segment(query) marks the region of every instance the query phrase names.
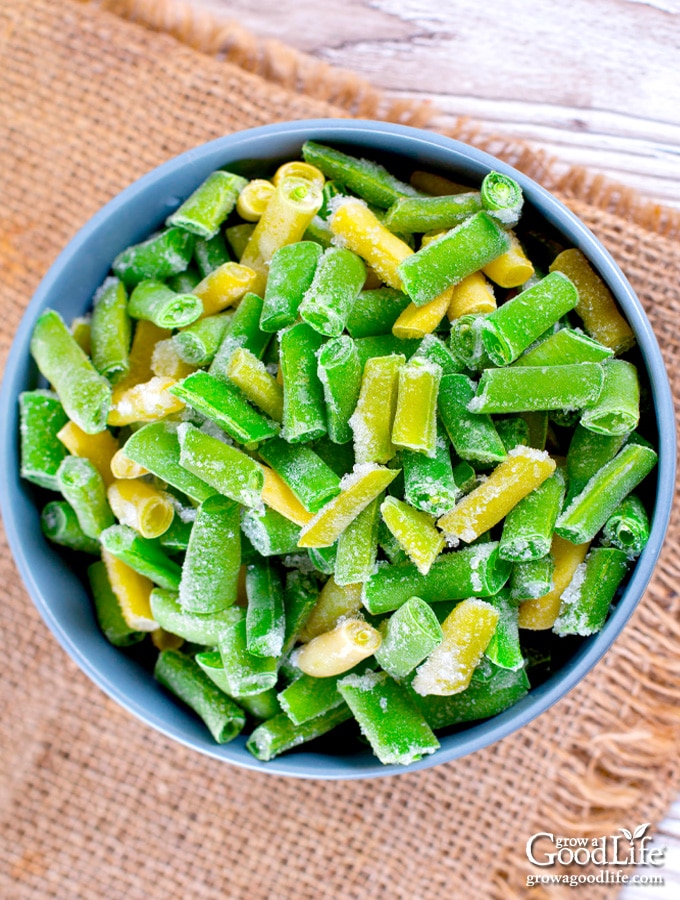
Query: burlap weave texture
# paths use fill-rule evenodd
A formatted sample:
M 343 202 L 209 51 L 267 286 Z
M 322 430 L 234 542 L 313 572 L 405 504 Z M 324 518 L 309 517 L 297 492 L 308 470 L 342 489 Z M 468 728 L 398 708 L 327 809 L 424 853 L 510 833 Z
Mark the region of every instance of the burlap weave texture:
M 241 771 L 200 756 L 170 742 L 127 715 L 91 684 L 56 644 L 26 595 L 3 542 L 0 552 L 0 576 L 5 587 L 0 616 L 5 651 L 0 695 L 1 793 L 0 896 L 12 898 L 289 898 L 396 898 L 521 896 L 528 868 L 523 845 L 534 831 L 598 834 L 660 818 L 679 787 L 680 628 L 678 618 L 677 510 L 656 577 L 622 638 L 579 688 L 525 730 L 474 756 L 424 772 L 369 782 L 338 783 L 300 782 Z M 281 120 L 345 114 L 342 108 L 278 87 L 229 63 L 213 60 L 164 35 L 154 34 L 101 11 L 65 0 L 10 0 L 0 7 L 0 311 L 0 357 L 3 362 L 23 310 L 50 263 L 73 234 L 103 203 L 144 172 L 189 147 L 230 131 Z M 650 221 L 634 223 L 599 207 L 595 196 L 573 190 L 566 201 L 606 244 L 631 280 L 651 318 L 677 389 L 680 385 L 680 290 L 678 246 Z M 616 895 L 612 889 L 589 889 L 588 897 Z M 531 156 L 522 156 L 522 166 L 536 176 Z

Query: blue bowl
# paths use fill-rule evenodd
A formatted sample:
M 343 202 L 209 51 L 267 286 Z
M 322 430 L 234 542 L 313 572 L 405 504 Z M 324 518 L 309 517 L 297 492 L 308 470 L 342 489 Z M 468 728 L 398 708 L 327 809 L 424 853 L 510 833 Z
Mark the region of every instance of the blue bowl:
M 261 127 L 221 138 L 189 151 L 151 171 L 106 205 L 75 237 L 57 259 L 31 301 L 15 337 L 6 368 L 0 401 L 0 433 L 3 442 L 0 502 L 10 546 L 32 600 L 62 646 L 89 677 L 123 707 L 160 732 L 202 753 L 249 769 L 287 776 L 334 779 L 377 777 L 426 768 L 477 751 L 525 726 L 579 683 L 611 646 L 640 600 L 657 561 L 668 524 L 674 490 L 675 457 L 674 418 L 670 387 L 658 345 L 640 302 L 612 257 L 577 217 L 534 181 L 489 155 L 458 142 L 417 129 L 369 121 L 311 120 Z M 37 373 L 29 355 L 29 342 L 36 318 L 46 306 L 59 310 L 67 321 L 89 309 L 94 291 L 108 273 L 113 258 L 120 250 L 147 237 L 210 172 L 226 165 L 250 176 L 297 156 L 307 138 L 341 147 L 358 155 L 381 160 L 394 170 L 427 169 L 470 183 L 478 183 L 491 168 L 508 173 L 523 186 L 527 208 L 538 212 L 562 237 L 565 245 L 581 248 L 610 287 L 636 335 L 654 403 L 658 433 L 657 491 L 650 539 L 602 632 L 580 642 L 561 667 L 515 706 L 496 717 L 443 737 L 440 750 L 409 767 L 382 766 L 369 750 L 355 747 L 343 753 L 307 751 L 303 748 L 264 764 L 249 755 L 243 736 L 224 746 L 213 743 L 203 723 L 163 691 L 135 655 L 112 647 L 99 632 L 82 576 L 71 569 L 60 552 L 42 537 L 33 487 L 19 478 L 18 427 L 18 394 L 37 385 Z

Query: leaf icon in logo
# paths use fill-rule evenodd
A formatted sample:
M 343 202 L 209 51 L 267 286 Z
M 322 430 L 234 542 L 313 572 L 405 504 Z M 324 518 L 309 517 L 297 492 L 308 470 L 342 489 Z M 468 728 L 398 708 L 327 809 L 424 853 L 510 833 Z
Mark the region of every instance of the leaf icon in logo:
M 619 828 L 619 831 L 630 841 L 634 840 L 633 839 L 633 835 L 628 829 L 624 828 Z
M 643 837 L 646 831 L 651 823 L 644 823 L 637 827 L 634 832 L 632 839 L 634 840 Z

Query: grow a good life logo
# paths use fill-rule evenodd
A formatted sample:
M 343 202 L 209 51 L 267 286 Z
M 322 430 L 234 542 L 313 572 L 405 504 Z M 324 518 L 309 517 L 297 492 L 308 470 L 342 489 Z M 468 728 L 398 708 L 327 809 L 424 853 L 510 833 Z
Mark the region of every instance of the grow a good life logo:
M 527 858 L 532 865 L 542 869 L 559 867 L 568 871 L 527 874 L 527 886 L 563 883 L 573 887 L 582 884 L 613 884 L 664 885 L 664 878 L 655 874 L 632 873 L 630 868 L 639 866 L 657 868 L 664 866 L 667 847 L 651 847 L 653 836 L 646 834 L 651 823 L 643 823 L 632 831 L 625 828 L 619 828 L 619 834 L 596 837 L 564 837 L 545 832 L 538 832 L 530 837 L 526 845 Z

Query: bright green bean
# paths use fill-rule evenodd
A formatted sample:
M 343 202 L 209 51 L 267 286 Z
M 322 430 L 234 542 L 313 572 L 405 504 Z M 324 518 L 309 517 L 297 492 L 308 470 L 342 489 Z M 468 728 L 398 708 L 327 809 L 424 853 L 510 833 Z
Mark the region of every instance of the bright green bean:
M 35 324 L 30 344 L 31 353 L 41 373 L 54 388 L 68 417 L 87 433 L 97 433 L 105 429 L 111 404 L 111 385 L 95 368 L 74 339 L 61 317 L 56 311 L 49 309 L 40 315 Z
M 352 436 L 349 420 L 356 406 L 361 386 L 362 370 L 356 345 L 352 339 L 346 335 L 342 335 L 321 346 L 318 355 L 318 375 L 323 387 L 327 415 L 328 433 L 332 442 L 340 444 L 350 441 Z
M 146 280 L 139 283 L 131 293 L 128 304 L 128 313 L 132 318 L 149 320 L 160 328 L 167 329 L 182 328 L 196 321 L 201 315 L 203 311 L 203 305 L 201 300 L 193 294 L 177 294 L 162 282 L 153 280 Z
M 129 353 L 131 337 L 131 325 L 127 305 L 127 297 L 123 283 L 116 278 L 107 278 L 95 294 L 91 325 L 91 339 L 92 361 L 96 369 L 114 384 L 129 371 Z
M 143 537 L 127 526 L 115 524 L 102 531 L 100 538 L 103 549 L 119 559 L 135 571 L 149 579 L 160 587 L 173 591 L 179 590 L 182 568 L 165 554 L 155 541 Z
M 113 525 L 115 520 L 107 499 L 105 484 L 99 472 L 89 460 L 83 457 L 67 456 L 61 463 L 56 476 L 59 490 L 74 510 L 81 528 L 86 536 L 93 539 L 100 538 L 103 531 Z
M 235 206 L 241 191 L 247 183 L 247 179 L 225 170 L 219 170 L 212 173 L 180 206 L 167 220 L 168 225 L 177 226 L 202 238 L 209 239 L 213 237 Z
M 222 496 L 216 495 L 207 499 L 200 505 L 192 530 L 183 566 L 179 586 L 179 601 L 182 608 L 190 612 L 206 614 L 220 611 L 232 606 L 237 599 L 238 579 L 241 563 L 240 514 L 238 504 Z
M 480 269 L 509 249 L 510 241 L 503 229 L 485 212 L 478 212 L 437 240 L 430 243 L 400 263 L 398 268 L 406 293 L 417 306 L 424 305 L 467 276 Z
M 308 241 L 301 241 L 296 243 L 287 245 L 277 250 L 271 260 L 260 321 L 260 326 L 264 332 L 275 332 L 296 322 L 300 305 L 306 292 L 312 283 L 323 249 L 316 243 Z
M 58 440 L 57 434 L 68 421 L 68 417 L 58 397 L 50 391 L 38 390 L 22 392 L 19 397 L 20 417 L 21 467 L 20 473 L 22 477 L 46 489 L 58 491 L 57 472 L 61 463 L 68 454 L 66 447 Z
M 194 710 L 205 723 L 217 743 L 222 744 L 233 740 L 240 732 L 245 724 L 245 714 L 235 702 L 215 686 L 192 658 L 176 650 L 164 650 L 159 654 L 154 670 L 154 676 L 159 682 Z
M 178 429 L 178 436 L 180 444 L 180 465 L 202 479 L 219 493 L 247 507 L 252 507 L 261 503 L 261 496 L 264 483 L 264 474 L 261 466 L 239 450 L 204 432 L 187 422 L 180 425 Z
M 44 535 L 51 541 L 72 550 L 98 555 L 101 549 L 97 540 L 86 535 L 80 524 L 76 513 L 72 506 L 66 501 L 51 501 L 44 506 L 41 515 L 41 527 Z

